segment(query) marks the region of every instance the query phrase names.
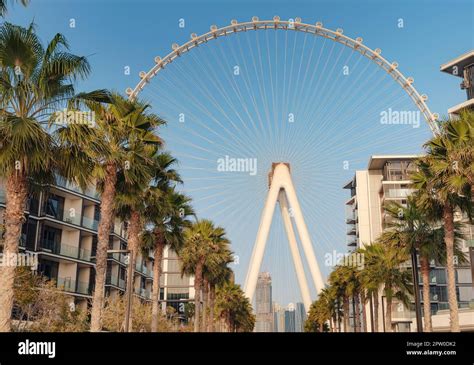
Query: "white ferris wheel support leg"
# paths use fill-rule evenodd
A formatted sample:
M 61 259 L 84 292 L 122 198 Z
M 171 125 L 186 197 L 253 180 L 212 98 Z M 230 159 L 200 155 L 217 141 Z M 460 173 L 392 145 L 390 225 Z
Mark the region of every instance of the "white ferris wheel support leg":
M 304 304 L 306 312 L 309 312 L 310 307 L 312 302 L 309 289 L 304 270 L 303 262 L 302 262 L 296 239 L 295 234 L 291 220 L 289 212 L 288 205 L 284 190 L 282 188 L 279 193 L 279 200 L 280 208 L 285 228 L 288 238 L 290 248 L 293 259 L 298 281 Z
M 289 165 L 284 163 L 273 163 L 272 178 L 269 191 L 262 214 L 257 236 L 251 258 L 244 289 L 246 295 L 252 302 L 258 278 L 258 274 L 261 264 L 269 232 L 276 203 L 281 189 L 284 189 L 292 209 L 293 214 L 298 232 L 308 264 L 313 281 L 318 295 L 324 287 L 324 283 L 313 249 L 311 241 L 296 194 L 292 181 L 289 169 Z M 295 267 L 302 266 L 297 264 L 294 255 Z M 285 198 L 284 202 L 289 205 Z M 292 236 L 294 238 L 294 230 Z
M 291 178 L 288 168 L 284 165 L 280 164 L 277 168 L 283 167 L 282 176 L 283 181 L 282 185 L 286 192 L 292 211 L 302 245 L 308 264 L 313 281 L 318 295 L 324 287 L 324 282 L 315 255 L 309 234 L 307 227 L 305 223 Z
M 280 188 L 277 184 L 272 184 L 269 190 L 264 208 L 262 214 L 257 236 L 250 261 L 249 270 L 246 278 L 244 292 L 251 302 L 252 302 L 253 297 L 256 287 L 258 277 L 258 273 L 260 269 L 270 228 L 275 207 L 277 201 Z

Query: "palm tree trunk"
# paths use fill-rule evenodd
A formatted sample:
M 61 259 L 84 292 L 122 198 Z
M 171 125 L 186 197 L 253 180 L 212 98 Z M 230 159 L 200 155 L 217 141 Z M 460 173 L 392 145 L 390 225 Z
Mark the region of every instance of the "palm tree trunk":
M 207 332 L 207 324 L 208 326 L 207 319 L 207 311 L 208 303 L 209 287 L 209 283 L 206 277 L 204 277 L 203 282 L 203 302 L 202 321 L 202 331 Z
M 454 258 L 454 212 L 451 205 L 448 201 L 444 206 L 443 213 L 444 233 L 444 237 L 446 248 L 446 256 L 447 284 L 448 298 L 450 313 L 451 332 L 460 332 L 460 329 L 458 313 L 458 303 L 456 293 L 455 277 Z
M 129 263 L 132 267 L 132 272 L 133 274 L 131 278 L 132 282 L 131 288 L 133 292 L 135 285 L 135 267 L 139 249 L 139 237 L 141 230 L 141 223 L 140 214 L 136 211 L 132 211 L 129 222 L 128 233 L 128 248 L 132 254 L 132 259 Z M 133 293 L 132 296 L 132 300 L 130 304 L 130 310 L 133 314 Z M 130 321 L 129 332 L 132 332 L 132 315 Z
M 373 294 L 372 292 L 373 297 L 374 311 L 374 332 L 378 332 L 379 330 L 379 303 L 378 292 L 374 292 Z
M 209 332 L 214 332 L 214 321 L 215 301 L 216 289 L 215 284 L 210 284 L 209 295 L 209 306 L 210 310 L 209 323 Z
M 161 233 L 159 238 L 157 236 L 157 242 L 154 254 L 153 280 L 152 315 L 152 319 L 151 332 L 158 332 L 158 323 L 160 307 L 160 284 L 162 269 L 162 263 L 163 253 L 165 245 Z
M 365 307 L 366 301 L 366 296 L 365 291 L 366 290 L 362 289 L 360 294 L 361 298 L 362 319 L 362 332 L 367 332 L 367 320 L 366 305 Z
M 385 332 L 393 332 L 392 329 L 392 298 L 388 296 L 386 298 L 387 303 L 386 307 L 385 320 Z
M 10 258 L 18 253 L 22 227 L 24 220 L 24 212 L 27 199 L 28 188 L 26 176 L 21 172 L 12 173 L 7 179 L 6 186 L 5 236 L 3 252 L 5 262 Z M 0 332 L 7 332 L 11 331 L 11 315 L 13 306 L 14 294 L 15 265 L 2 265 L 0 268 Z
M 348 297 L 344 296 L 343 301 L 343 312 L 344 328 L 344 332 L 349 332 L 349 301 Z
M 116 191 L 115 186 L 117 179 L 116 164 L 108 164 L 106 168 L 106 173 L 104 181 L 104 190 L 101 197 L 100 214 L 100 221 L 98 229 L 98 239 L 96 252 L 95 283 L 92 303 L 91 318 L 91 332 L 101 332 L 101 317 L 104 301 L 104 290 L 107 262 L 107 251 L 109 243 L 109 237 L 112 227 L 114 215 L 114 202 Z
M 356 293 L 353 298 L 354 302 L 355 312 L 355 332 L 359 332 L 361 331 L 360 316 L 360 298 L 358 293 Z
M 202 284 L 203 261 L 204 260 L 200 260 L 196 266 L 195 273 L 194 285 L 195 293 L 194 300 L 195 304 L 194 327 L 194 332 L 200 332 L 201 306 L 200 299 Z
M 430 299 L 430 279 L 429 281 L 430 273 L 430 266 L 428 258 L 420 255 L 420 262 L 422 278 L 423 286 L 423 294 L 424 328 L 424 332 L 432 332 L 431 306 Z

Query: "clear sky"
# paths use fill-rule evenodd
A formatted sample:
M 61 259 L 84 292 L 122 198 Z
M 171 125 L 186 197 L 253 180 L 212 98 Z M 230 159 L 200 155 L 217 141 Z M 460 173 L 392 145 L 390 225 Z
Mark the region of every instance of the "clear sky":
M 380 112 L 389 109 L 415 111 L 414 105 L 393 80 L 364 58 L 342 46 L 300 34 L 249 32 L 204 46 L 179 59 L 158 75 L 141 95 L 170 123 L 163 133 L 168 149 L 181 160 L 180 168 L 185 180 L 184 190 L 193 197 L 199 215 L 213 219 L 227 229 L 240 262 L 234 266 L 238 282 L 243 283 L 266 192 L 266 175 L 272 161 L 289 160 L 292 166 L 292 174 L 322 271 L 325 275 L 332 269 L 324 264 L 324 255 L 336 251 L 345 252 L 344 202 L 349 194 L 341 188 L 357 169 L 365 168 L 370 154 L 403 153 L 419 153 L 421 144 L 430 134 L 424 122 L 418 129 L 411 126 L 389 126 L 380 124 Z M 397 61 L 405 76 L 414 76 L 417 90 L 428 95 L 431 111 L 444 115 L 449 107 L 465 100 L 465 93 L 459 89 L 460 80 L 439 71 L 440 65 L 474 48 L 473 27 L 474 10 L 472 1 L 241 1 L 193 1 L 33 0 L 26 9 L 18 5 L 11 6 L 6 20 L 25 25 L 33 19 L 44 42 L 58 32 L 65 34 L 75 54 L 89 55 L 93 73 L 89 79 L 80 83 L 79 89 L 109 88 L 121 92 L 138 81 L 138 72 L 151 68 L 155 56 L 166 56 L 173 43 L 183 44 L 192 32 L 200 34 L 207 32 L 211 24 L 228 25 L 231 19 L 248 20 L 255 15 L 262 19 L 271 19 L 275 14 L 284 19 L 300 17 L 307 23 L 323 22 L 330 29 L 342 28 L 351 37 L 361 36 L 370 48 L 381 48 L 386 59 Z M 262 269 L 270 271 L 274 282 L 274 299 L 282 303 L 301 301 L 280 218 L 276 215 Z M 256 175 L 218 171 L 215 163 L 226 155 L 230 157 L 258 159 Z M 186 115 L 186 123 L 178 123 L 179 114 Z M 291 112 L 296 121 L 290 125 L 287 118 Z M 347 65 L 350 75 L 341 73 Z M 232 74 L 239 65 L 240 75 Z M 184 19 L 184 28 L 180 28 L 180 19 Z M 130 76 L 123 71 L 130 67 Z

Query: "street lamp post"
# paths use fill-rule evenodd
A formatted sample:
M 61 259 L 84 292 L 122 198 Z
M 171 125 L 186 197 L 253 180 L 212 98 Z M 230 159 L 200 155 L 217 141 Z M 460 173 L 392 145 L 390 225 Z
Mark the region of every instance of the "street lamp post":
M 130 319 L 132 303 L 133 289 L 133 251 L 127 249 L 123 250 L 108 250 L 107 253 L 125 253 L 129 255 L 127 273 L 126 301 L 125 320 L 124 332 L 129 332 Z

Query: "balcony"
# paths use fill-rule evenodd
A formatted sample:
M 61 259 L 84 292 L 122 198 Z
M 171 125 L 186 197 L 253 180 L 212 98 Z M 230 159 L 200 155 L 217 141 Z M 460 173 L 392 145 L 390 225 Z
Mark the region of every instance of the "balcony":
M 121 279 L 116 276 L 112 276 L 108 275 L 106 278 L 106 285 L 113 285 L 122 289 L 125 290 L 125 280 Z
M 109 253 L 108 256 L 108 258 L 111 258 L 123 264 L 127 265 L 128 258 L 127 260 L 127 255 L 123 253 Z
M 151 299 L 151 294 L 150 290 L 142 288 L 135 288 L 134 293 L 139 296 L 147 300 Z
M 74 293 L 76 289 L 76 281 L 69 278 L 64 278 L 58 277 L 56 280 L 56 284 L 58 288 L 67 292 L 72 292 Z
M 395 198 L 402 199 L 406 198 L 416 191 L 414 190 L 416 189 L 389 189 L 383 192 L 386 198 Z
M 135 266 L 135 270 L 138 272 L 142 273 L 146 276 L 151 276 L 152 274 L 151 272 L 146 266 L 141 263 L 139 263 L 137 262 Z
M 55 242 L 51 240 L 42 240 L 40 243 L 40 249 L 41 251 L 67 257 L 86 261 L 90 261 L 91 257 L 91 251 L 89 250 L 80 248 L 76 246 L 73 246 L 62 243 Z
M 65 189 L 76 192 L 81 194 L 92 198 L 98 200 L 100 199 L 100 195 L 96 190 L 95 188 L 91 188 L 84 190 L 83 190 L 75 184 L 71 183 L 67 181 L 63 177 L 56 175 L 56 185 Z
M 64 278 L 58 277 L 56 280 L 56 284 L 57 288 L 66 291 L 66 292 L 75 293 L 86 295 L 91 295 L 92 291 L 92 289 L 89 284 L 90 283 L 84 282 L 82 282 L 78 281 L 76 285 L 76 281 L 69 278 Z
M 77 287 L 76 292 L 80 294 L 89 295 L 93 294 L 92 293 L 92 289 L 89 284 L 90 283 L 84 282 L 79 282 L 81 281 L 77 282 Z
M 71 215 L 68 210 L 62 210 L 62 209 L 54 213 L 52 212 L 44 212 L 41 214 L 42 216 L 52 218 L 57 220 L 60 221 L 78 226 L 81 224 L 81 217 L 79 216 L 71 216 Z
M 83 216 L 82 219 L 82 225 L 85 229 L 86 228 L 96 231 L 98 230 L 99 221 L 95 219 L 92 219 L 88 217 Z
M 122 224 L 114 224 L 113 230 L 113 234 L 114 233 L 119 236 L 125 239 L 127 238 L 127 231 L 123 226 Z
M 347 246 L 352 247 L 356 247 L 357 245 L 357 240 L 354 236 L 354 238 L 349 238 L 347 241 Z
M 356 235 L 357 233 L 356 225 L 354 224 L 350 225 L 349 224 L 347 231 L 347 235 Z

